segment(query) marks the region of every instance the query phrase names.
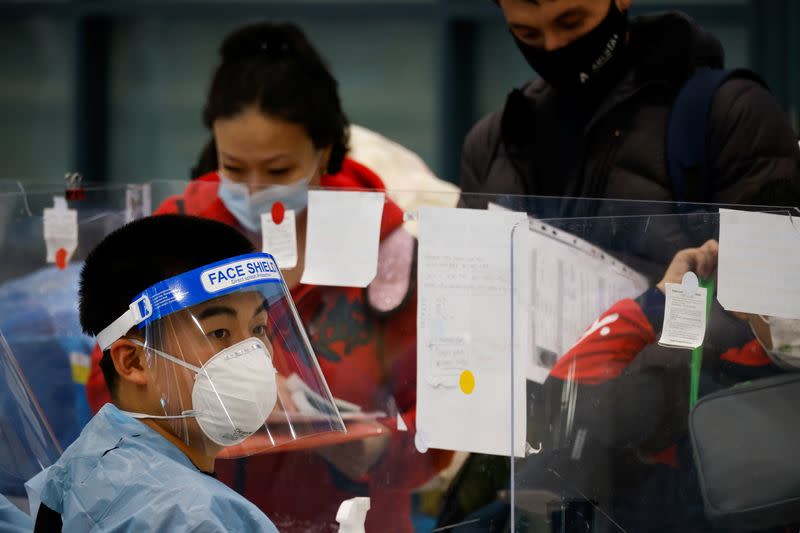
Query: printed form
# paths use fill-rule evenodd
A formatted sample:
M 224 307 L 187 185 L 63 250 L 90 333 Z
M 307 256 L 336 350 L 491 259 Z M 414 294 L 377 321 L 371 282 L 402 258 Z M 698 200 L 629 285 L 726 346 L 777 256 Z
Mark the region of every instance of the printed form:
M 617 301 L 627 298 L 636 298 L 648 289 L 648 282 L 645 277 L 600 249 L 584 240 L 541 221 L 532 218 L 529 223 L 530 232 L 528 247 L 531 281 L 528 305 L 530 323 L 527 331 L 527 378 L 542 384 L 554 365 L 581 337 L 597 318 Z

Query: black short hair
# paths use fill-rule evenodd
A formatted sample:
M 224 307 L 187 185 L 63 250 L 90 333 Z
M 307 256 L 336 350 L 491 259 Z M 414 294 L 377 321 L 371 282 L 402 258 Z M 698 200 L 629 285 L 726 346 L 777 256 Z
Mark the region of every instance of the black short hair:
M 79 305 L 81 326 L 87 334 L 95 336 L 128 309 L 131 302 L 137 295 L 157 282 L 211 263 L 253 251 L 253 246 L 246 237 L 228 225 L 211 220 L 185 215 L 162 215 L 137 220 L 117 229 L 100 242 L 89 254 L 82 269 L 80 282 Z M 118 377 L 108 350 L 105 350 L 100 365 L 108 387 L 114 398 Z
M 216 119 L 233 117 L 253 104 L 266 115 L 275 117 L 303 126 L 316 148 L 332 147 L 327 172 L 333 174 L 340 172 L 348 148 L 349 123 L 342 109 L 338 91 L 338 83 L 317 51 L 298 27 L 289 23 L 273 23 L 263 22 L 240 28 L 225 38 L 220 49 L 221 62 L 214 73 L 203 113 L 203 124 L 210 129 Z M 203 151 L 191 175 L 196 176 L 217 168 L 216 148 L 212 138 Z

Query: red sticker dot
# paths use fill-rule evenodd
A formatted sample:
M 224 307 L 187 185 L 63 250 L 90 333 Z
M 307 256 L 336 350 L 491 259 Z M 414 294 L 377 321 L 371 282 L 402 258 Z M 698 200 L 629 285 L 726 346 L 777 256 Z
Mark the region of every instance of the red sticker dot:
M 57 267 L 62 270 L 66 269 L 67 263 L 67 249 L 61 248 L 57 250 L 55 257 Z
M 277 225 L 281 224 L 284 219 L 285 213 L 285 208 L 281 202 L 277 202 L 273 204 L 271 211 L 273 222 Z

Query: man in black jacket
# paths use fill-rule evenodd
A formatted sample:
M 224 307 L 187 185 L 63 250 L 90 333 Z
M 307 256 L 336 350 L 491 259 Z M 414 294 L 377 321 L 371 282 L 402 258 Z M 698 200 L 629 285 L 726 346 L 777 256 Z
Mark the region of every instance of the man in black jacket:
M 681 198 L 673 192 L 665 154 L 667 126 L 674 101 L 684 84 L 699 67 L 723 68 L 723 51 L 719 41 L 682 14 L 674 13 L 628 19 L 629 0 L 499 0 L 512 36 L 526 60 L 541 77 L 510 94 L 503 109 L 483 118 L 468 135 L 462 156 L 461 188 L 465 193 L 514 194 L 663 201 L 680 200 L 726 203 L 800 204 L 800 150 L 782 110 L 765 86 L 751 78 L 732 78 L 715 92 L 708 117 L 706 146 L 711 188 L 710 196 Z M 440 520 L 441 527 L 466 522 L 459 530 L 494 531 L 508 530 L 506 510 L 496 510 L 498 491 L 507 485 L 489 480 L 495 472 L 507 470 L 509 460 L 473 455 L 454 483 Z M 614 228 L 597 223 L 596 227 L 609 229 L 598 244 L 615 250 L 614 240 L 647 260 L 661 265 L 679 249 L 702 237 L 690 229 L 662 224 L 645 241 L 643 249 L 631 250 L 629 236 L 613 236 Z M 582 209 L 589 204 L 558 202 L 558 212 L 536 212 L 538 216 L 587 216 L 599 213 Z M 702 509 L 695 517 L 699 497 L 686 494 L 687 502 L 681 510 L 687 522 L 703 528 Z M 674 384 L 664 381 L 665 387 L 676 390 L 689 379 L 681 371 Z M 644 203 L 638 215 L 671 208 Z M 650 518 L 664 530 L 663 513 Z M 606 214 L 624 214 L 597 203 Z M 466 195 L 461 202 L 471 204 L 471 198 Z M 679 493 L 685 489 L 674 486 L 672 492 Z M 633 501 L 642 504 L 644 495 Z M 604 528 L 594 519 L 598 531 Z M 557 204 L 544 202 L 550 209 Z M 618 380 L 628 386 L 631 380 Z
M 724 57 L 719 41 L 682 14 L 672 13 L 628 19 L 627 13 L 632 0 L 499 0 L 514 41 L 539 78 L 510 93 L 503 109 L 485 117 L 469 132 L 462 154 L 461 188 L 467 193 L 517 194 L 664 201 L 675 200 L 665 158 L 666 131 L 672 105 L 682 86 L 698 67 L 722 68 Z M 690 201 L 745 203 L 769 182 L 785 182 L 792 189 L 800 183 L 800 151 L 783 111 L 764 85 L 749 79 L 730 79 L 719 88 L 712 101 L 707 128 L 707 154 L 714 193 L 708 198 L 684 198 Z

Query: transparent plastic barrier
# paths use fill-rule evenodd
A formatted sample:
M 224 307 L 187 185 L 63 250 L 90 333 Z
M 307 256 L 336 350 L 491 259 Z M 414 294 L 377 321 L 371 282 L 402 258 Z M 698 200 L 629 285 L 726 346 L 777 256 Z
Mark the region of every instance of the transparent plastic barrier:
M 26 481 L 56 461 L 61 452 L 50 427 L 18 364 L 4 336 L 0 330 L 0 496 L 4 497 L 23 511 L 28 512 L 28 501 L 24 485 Z
M 0 245 L 6 254 L 0 270 L 0 279 L 7 279 L 30 271 L 44 265 L 46 250 L 43 234 L 43 210 L 53 206 L 53 196 L 65 197 L 65 188 L 50 184 L 21 184 L 18 190 L 6 192 L 0 187 Z M 78 247 L 73 257 L 74 262 L 81 262 L 88 253 L 103 237 L 129 220 L 149 213 L 149 208 L 142 200 L 148 197 L 147 184 L 123 185 L 112 186 L 98 185 L 87 185 L 82 188 L 81 199 L 68 201 L 69 207 L 77 209 L 79 230 Z M 8 190 L 14 187 L 13 182 L 1 182 Z
M 595 258 L 573 262 L 554 274 L 564 297 L 546 316 L 532 307 L 534 335 L 528 348 L 526 432 L 529 456 L 511 463 L 502 458 L 473 459 L 471 478 L 457 492 L 484 491 L 484 501 L 466 514 L 496 525 L 505 521 L 516 531 L 702 531 L 769 531 L 798 523 L 800 509 L 796 504 L 770 502 L 770 486 L 783 487 L 782 497 L 796 498 L 798 477 L 792 456 L 772 455 L 758 463 L 752 456 L 775 446 L 749 447 L 752 438 L 722 443 L 743 421 L 759 420 L 751 431 L 764 431 L 762 443 L 776 443 L 793 438 L 796 419 L 791 415 L 782 421 L 772 419 L 780 410 L 753 413 L 761 405 L 737 399 L 738 386 L 773 391 L 772 401 L 794 402 L 792 389 L 781 383 L 797 371 L 765 353 L 763 331 L 756 337 L 761 319 L 726 312 L 715 298 L 714 273 L 701 277 L 701 286 L 707 286 L 709 301 L 705 338 L 699 350 L 658 345 L 664 319 L 663 293 L 653 286 L 663 278 L 690 269 L 680 262 L 700 252 L 687 250 L 719 236 L 719 214 L 700 214 L 553 219 L 531 224 L 548 225 L 548 231 L 587 240 L 612 257 L 649 274 L 649 289 L 639 296 L 615 298 L 610 286 L 597 283 Z M 702 405 L 738 405 L 744 411 L 712 416 L 695 414 L 698 396 Z M 480 482 L 492 470 L 505 470 L 513 477 L 509 488 L 490 488 Z M 717 463 L 740 469 L 741 486 L 720 486 Z M 531 367 L 545 367 L 544 379 L 531 379 Z M 796 209 L 775 209 L 776 213 L 797 217 Z M 582 333 L 574 327 L 579 316 L 583 314 Z M 531 293 L 515 291 L 515 298 L 527 299 Z M 595 308 L 594 318 L 585 316 L 586 308 Z M 707 450 L 715 449 L 716 455 L 710 463 Z M 570 336 L 564 333 L 569 324 L 574 326 Z M 554 339 L 563 340 L 554 352 Z
M 91 415 L 86 396 L 86 385 L 90 371 L 90 357 L 95 341 L 81 331 L 78 313 L 78 282 L 83 259 L 107 234 L 124 224 L 131 214 L 126 214 L 126 203 L 132 196 L 131 189 L 138 195 L 140 186 L 86 187 L 82 200 L 68 202 L 69 207 L 78 210 L 78 247 L 64 270 L 46 262 L 46 247 L 43 234 L 43 209 L 53 206 L 53 197 L 64 197 L 64 187 L 34 184 L 24 189 L 0 193 L 0 251 L 4 260 L 0 263 L 0 327 L 52 426 L 59 443 L 66 448 L 76 437 Z
M 388 524 L 424 531 L 461 524 L 480 525 L 510 523 L 512 492 L 518 514 L 518 530 L 529 519 L 520 511 L 530 490 L 538 490 L 533 472 L 547 471 L 536 467 L 533 455 L 516 466 L 515 482 L 511 483 L 509 459 L 472 454 L 461 469 L 462 453 L 449 471 L 450 451 L 417 452 L 414 442 L 416 399 L 416 331 L 415 246 L 408 261 L 396 261 L 406 245 L 379 255 L 379 270 L 399 265 L 409 285 L 396 308 L 374 312 L 368 290 L 333 287 L 296 287 L 293 297 L 334 396 L 358 405 L 364 412 L 385 412 L 386 416 L 376 421 L 388 430 L 386 436 L 374 439 L 365 438 L 324 448 L 263 455 L 232 461 L 218 461 L 219 477 L 254 501 L 284 530 L 326 530 L 332 526 L 335 509 L 344 498 L 369 494 L 374 500 L 367 527 L 383 531 Z M 386 201 L 405 207 L 405 229 L 415 232 L 415 211 L 421 206 L 464 206 L 484 208 L 491 203 L 548 219 L 544 221 L 595 246 L 643 274 L 650 286 L 659 280 L 674 253 L 683 248 L 698 245 L 717 234 L 716 207 L 645 202 L 426 193 L 419 191 L 390 191 Z M 4 231 L 3 250 L 20 240 L 28 258 L 11 264 L 5 277 L 19 280 L 22 274 L 49 267 L 43 264 L 44 246 L 41 236 L 41 209 L 51 204 L 53 195 L 62 192 L 59 188 L 31 187 L 25 198 L 7 199 L 3 213 L 18 229 Z M 139 191 L 144 185 L 105 188 L 86 185 L 87 199 L 69 204 L 79 209 L 82 237 L 76 264 L 99 239 L 131 216 L 129 201 L 131 187 Z M 174 181 L 146 183 L 153 213 L 182 212 L 212 218 L 223 216 L 215 183 Z M 561 412 L 559 398 L 546 411 L 536 405 L 545 395 L 532 387 L 528 425 L 531 449 L 555 449 L 550 440 L 565 443 L 566 430 L 551 430 L 542 422 Z M 568 487 L 581 486 L 570 481 L 566 470 L 555 469 Z M 599 507 L 614 518 L 614 507 Z M 96 229 L 83 238 L 83 226 Z M 581 400 L 581 387 L 570 386 Z M 572 500 L 559 496 L 556 506 Z M 261 236 L 250 234 L 257 247 Z M 552 527 L 553 521 L 546 518 L 544 527 Z

